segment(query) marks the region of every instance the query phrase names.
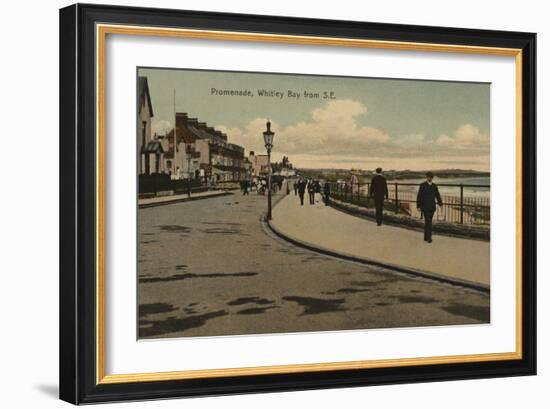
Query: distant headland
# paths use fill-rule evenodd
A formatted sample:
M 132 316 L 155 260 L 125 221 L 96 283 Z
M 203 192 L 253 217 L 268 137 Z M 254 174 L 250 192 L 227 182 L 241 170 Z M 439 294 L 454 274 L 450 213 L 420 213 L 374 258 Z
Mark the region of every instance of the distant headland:
M 375 174 L 373 170 L 350 169 L 330 168 L 299 168 L 296 170 L 300 173 L 310 177 L 322 177 L 329 180 L 334 180 L 342 178 L 347 178 L 352 173 L 360 177 L 370 177 Z M 431 170 L 438 178 L 455 178 L 478 177 L 490 177 L 490 172 L 486 171 L 479 171 L 467 169 L 449 169 Z M 384 175 L 390 180 L 404 180 L 424 178 L 427 170 L 384 170 Z

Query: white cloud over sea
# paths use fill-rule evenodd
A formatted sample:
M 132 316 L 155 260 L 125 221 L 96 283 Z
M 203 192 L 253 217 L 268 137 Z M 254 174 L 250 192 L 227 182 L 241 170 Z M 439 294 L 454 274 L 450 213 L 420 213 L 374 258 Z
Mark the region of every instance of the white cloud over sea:
M 478 128 L 470 124 L 464 124 L 457 129 L 451 137 L 445 134 L 439 136 L 435 142 L 439 145 L 447 148 L 475 150 L 482 152 L 489 149 L 490 139 L 488 135 L 480 132 Z
M 458 128 L 439 135 L 429 135 L 412 131 L 404 135 L 390 135 L 383 129 L 368 125 L 369 108 L 360 102 L 350 99 L 327 102 L 324 106 L 313 109 L 307 119 L 284 127 L 272 120 L 272 128 L 275 133 L 274 159 L 285 154 L 299 167 L 359 167 L 366 168 L 380 165 L 387 168 L 402 169 L 470 168 L 488 170 L 490 141 L 489 135 L 481 132 L 479 128 L 469 123 L 462 124 Z M 227 133 L 230 141 L 239 144 L 249 150 L 264 152 L 262 133 L 265 129 L 265 118 L 256 118 L 243 127 L 228 127 L 221 125 L 215 127 Z

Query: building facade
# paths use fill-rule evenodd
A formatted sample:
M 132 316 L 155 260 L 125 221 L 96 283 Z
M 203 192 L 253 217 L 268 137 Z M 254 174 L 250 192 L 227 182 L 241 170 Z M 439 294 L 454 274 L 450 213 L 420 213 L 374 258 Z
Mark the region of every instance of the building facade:
M 246 176 L 246 169 L 244 159 L 244 148 L 238 145 L 229 142 L 226 134 L 212 127 L 208 126 L 206 122 L 201 122 L 196 118 L 190 118 L 187 113 L 177 113 L 175 133 L 173 129 L 162 138 L 162 143 L 165 149 L 164 160 L 164 169 L 175 179 L 192 178 L 209 183 L 236 181 L 243 180 Z
M 147 175 L 155 173 L 164 173 L 164 148 L 161 142 L 156 136 L 151 137 L 151 120 L 154 115 L 148 85 L 147 77 L 138 77 L 138 87 L 137 91 L 138 95 L 137 120 L 137 141 L 138 163 L 138 173 Z
M 249 163 L 250 161 L 252 171 L 251 172 L 252 176 L 257 177 L 263 176 L 267 176 L 269 173 L 268 159 L 268 155 L 257 155 L 254 151 L 250 151 L 248 158 Z

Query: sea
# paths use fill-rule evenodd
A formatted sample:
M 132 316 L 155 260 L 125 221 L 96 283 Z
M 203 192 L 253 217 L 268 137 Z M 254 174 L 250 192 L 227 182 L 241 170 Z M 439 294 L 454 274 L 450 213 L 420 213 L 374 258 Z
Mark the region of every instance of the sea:
M 464 185 L 464 197 L 481 198 L 490 198 L 490 176 L 482 177 L 479 176 L 475 177 L 442 178 L 434 177 L 434 182 L 438 185 L 441 195 L 450 196 L 457 196 L 461 193 L 459 187 L 447 186 L 444 185 Z M 390 188 L 392 183 L 407 184 L 413 184 L 417 185 L 426 180 L 422 178 L 417 179 L 387 180 Z M 416 186 L 399 186 L 399 190 L 417 190 Z

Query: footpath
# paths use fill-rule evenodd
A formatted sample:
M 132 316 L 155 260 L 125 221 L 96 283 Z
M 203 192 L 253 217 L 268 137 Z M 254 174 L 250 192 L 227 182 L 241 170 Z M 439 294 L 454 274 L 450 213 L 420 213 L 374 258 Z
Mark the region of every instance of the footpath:
M 274 208 L 269 226 L 280 237 L 299 245 L 328 254 L 362 262 L 389 267 L 401 271 L 485 290 L 489 290 L 490 280 L 490 243 L 472 239 L 434 235 L 432 244 L 423 241 L 423 233 L 400 227 L 387 225 L 377 226 L 375 222 L 348 214 L 323 204 L 320 195 L 316 194 L 316 203 L 309 206 L 307 193 L 302 207 L 298 198 L 293 193 L 280 200 Z
M 139 208 L 144 208 L 171 204 L 184 202 L 188 201 L 197 200 L 234 194 L 226 190 L 214 190 L 203 192 L 191 193 L 190 197 L 186 194 L 170 195 L 155 197 L 154 198 L 140 199 L 138 200 L 138 204 Z

